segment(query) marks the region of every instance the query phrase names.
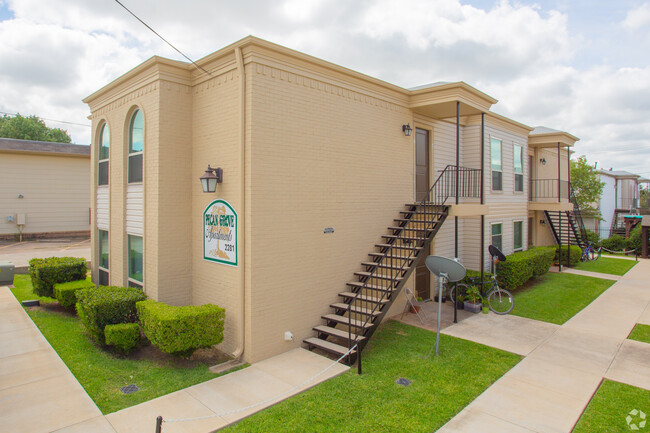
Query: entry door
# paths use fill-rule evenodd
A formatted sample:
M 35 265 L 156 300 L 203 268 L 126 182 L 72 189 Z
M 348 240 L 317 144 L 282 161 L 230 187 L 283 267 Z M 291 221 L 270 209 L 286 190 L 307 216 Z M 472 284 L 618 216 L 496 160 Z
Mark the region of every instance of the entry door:
M 415 169 L 416 200 L 422 200 L 426 197 L 430 187 L 429 180 L 429 131 L 417 128 L 416 131 L 416 171 Z M 415 271 L 416 277 L 416 290 L 417 296 L 427 299 L 430 297 L 430 273 L 423 261 L 417 266 Z

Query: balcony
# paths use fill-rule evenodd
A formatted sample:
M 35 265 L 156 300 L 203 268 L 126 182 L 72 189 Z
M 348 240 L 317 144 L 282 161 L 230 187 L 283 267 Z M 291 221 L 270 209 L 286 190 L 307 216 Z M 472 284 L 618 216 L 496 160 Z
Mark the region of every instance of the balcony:
M 553 179 L 532 179 L 529 181 L 528 210 L 551 211 L 568 211 L 573 209 L 573 205 L 569 200 L 569 182 L 565 180 Z

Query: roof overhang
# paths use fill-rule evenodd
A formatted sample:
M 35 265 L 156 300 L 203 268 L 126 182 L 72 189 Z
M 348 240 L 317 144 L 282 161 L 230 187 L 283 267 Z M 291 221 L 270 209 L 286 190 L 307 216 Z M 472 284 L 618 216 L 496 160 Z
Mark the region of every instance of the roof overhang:
M 529 147 L 540 148 L 556 148 L 559 142 L 561 147 L 571 147 L 580 139 L 571 134 L 561 131 L 538 134 L 529 134 Z
M 416 113 L 439 119 L 455 117 L 457 104 L 459 102 L 460 116 L 469 116 L 489 112 L 491 106 L 497 102 L 497 100 L 486 94 L 463 82 L 457 82 L 438 85 L 410 91 L 410 100 L 409 107 Z

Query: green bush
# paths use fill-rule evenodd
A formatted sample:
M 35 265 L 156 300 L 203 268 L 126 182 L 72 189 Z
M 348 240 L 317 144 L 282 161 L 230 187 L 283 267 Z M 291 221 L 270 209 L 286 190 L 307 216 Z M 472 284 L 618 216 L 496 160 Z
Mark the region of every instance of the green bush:
M 225 309 L 212 304 L 207 304 L 199 306 L 171 306 L 151 300 L 137 302 L 137 309 L 144 333 L 151 343 L 164 352 L 180 356 L 189 356 L 197 349 L 210 347 L 223 341 L 223 331 L 225 315 Z
M 43 259 L 36 258 L 29 261 L 29 272 L 32 282 L 34 293 L 40 296 L 44 296 L 53 297 L 53 292 L 54 284 L 85 279 L 87 270 L 86 261 L 84 258 L 65 257 L 52 257 Z
M 570 266 L 574 266 L 578 264 L 582 255 L 582 250 L 579 246 L 571 245 L 570 249 L 570 253 L 569 262 Z M 566 265 L 567 257 L 567 246 L 563 245 L 561 248 L 562 260 L 562 265 Z M 555 255 L 553 260 L 556 262 L 559 262 L 559 252 L 560 246 L 555 246 Z
M 518 252 L 508 255 L 506 261 L 498 263 L 497 279 L 500 287 L 505 289 L 512 290 L 521 286 L 532 278 L 537 278 L 546 273 L 550 269 L 556 250 L 554 247 L 536 247 L 526 251 Z
M 56 283 L 54 286 L 54 297 L 59 301 L 60 305 L 67 308 L 74 307 L 77 301 L 76 292 L 81 289 L 92 289 L 96 287 L 95 284 L 88 280 L 84 279 L 85 280 L 80 280 L 63 283 Z
M 468 270 L 466 272 L 466 276 L 461 280 L 458 282 L 468 285 L 472 285 L 471 281 L 470 283 L 470 278 L 478 278 L 480 281 L 480 271 Z M 488 281 L 491 279 L 492 275 L 490 272 L 485 271 L 483 277 L 483 281 Z M 449 285 L 453 284 L 454 283 L 449 283 Z
M 104 330 L 106 345 L 112 346 L 122 353 L 127 354 L 140 344 L 140 326 L 136 323 L 118 323 L 120 324 L 107 325 Z
M 642 245 L 642 229 L 641 224 L 637 224 L 632 230 L 629 237 L 626 240 L 626 250 L 632 250 L 636 249 L 639 254 L 641 253 Z
M 598 233 L 590 230 L 586 230 L 587 237 L 587 241 L 595 248 L 597 248 L 601 246 L 601 242 L 600 237 Z
M 85 289 L 77 291 L 77 312 L 80 319 L 93 341 L 100 345 L 104 345 L 105 341 L 104 330 L 107 325 L 136 322 L 138 317 L 135 303 L 146 299 L 146 295 L 139 289 L 133 288 L 109 286 L 100 286 L 95 289 Z
M 623 251 L 627 249 L 627 244 L 626 239 L 616 234 L 614 234 L 607 239 L 604 239 L 601 243 L 602 247 L 608 250 L 616 252 Z

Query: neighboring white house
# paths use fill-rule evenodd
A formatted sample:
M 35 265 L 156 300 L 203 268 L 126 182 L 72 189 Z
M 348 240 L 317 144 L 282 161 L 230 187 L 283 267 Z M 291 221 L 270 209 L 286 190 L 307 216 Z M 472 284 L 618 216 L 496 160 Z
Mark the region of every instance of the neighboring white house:
M 90 220 L 90 146 L 70 144 L 0 138 L 0 239 L 13 239 L 22 233 L 25 238 L 52 237 L 89 236 Z
M 599 221 L 593 218 L 584 218 L 585 227 L 598 233 L 602 239 L 608 238 L 615 231 L 623 229 L 623 214 L 639 214 L 639 182 L 640 176 L 626 171 L 601 170 L 601 169 L 596 171 L 599 176 L 599 180 L 604 183 L 603 191 L 597 203 L 597 207 L 600 211 L 602 220 Z

